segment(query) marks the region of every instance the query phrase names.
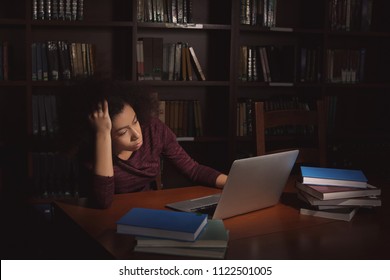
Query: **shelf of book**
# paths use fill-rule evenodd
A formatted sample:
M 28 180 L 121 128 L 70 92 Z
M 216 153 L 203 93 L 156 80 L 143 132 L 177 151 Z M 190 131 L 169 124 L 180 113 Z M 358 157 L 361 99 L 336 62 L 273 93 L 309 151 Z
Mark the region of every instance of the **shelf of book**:
M 137 7 L 139 1 L 132 0 L 110 1 L 77 1 L 83 4 L 82 18 L 70 14 L 72 20 L 55 19 L 53 15 L 40 14 L 42 19 L 34 19 L 34 1 L 17 0 L 4 4 L 0 12 L 0 34 L 12 50 L 9 54 L 9 72 L 7 81 L 0 81 L 0 94 L 7 102 L 0 105 L 0 109 L 8 115 L 12 113 L 12 108 L 19 103 L 12 95 L 23 96 L 23 116 L 16 123 L 27 131 L 16 133 L 26 138 L 32 134 L 32 100 L 34 95 L 61 95 L 68 82 L 62 80 L 32 81 L 32 61 L 31 46 L 33 42 L 66 41 L 93 44 L 96 48 L 96 66 L 98 72 L 103 72 L 106 77 L 126 80 L 135 85 L 155 89 L 164 100 L 201 100 L 203 120 L 207 120 L 203 136 L 185 144 L 226 142 L 226 150 L 222 158 L 229 163 L 249 147 L 249 154 L 254 156 L 254 137 L 248 136 L 235 137 L 239 120 L 236 110 L 238 104 L 244 99 L 265 101 L 280 96 L 312 97 L 326 99 L 336 95 L 335 108 L 328 106 L 329 124 L 329 134 L 335 144 L 339 141 L 340 131 L 348 131 L 351 140 L 355 138 L 364 139 L 367 133 L 380 137 L 388 135 L 385 121 L 390 117 L 381 104 L 386 104 L 389 99 L 388 93 L 390 82 L 387 69 L 390 59 L 389 53 L 390 41 L 388 10 L 390 6 L 386 0 L 369 0 L 349 1 L 367 5 L 372 2 L 372 14 L 362 16 L 360 12 L 354 17 L 355 21 L 345 19 L 340 23 L 332 19 L 334 1 L 288 0 L 266 1 L 272 6 L 267 6 L 275 16 L 264 21 L 264 14 L 258 14 L 247 22 L 243 22 L 244 16 L 257 12 L 248 3 L 266 3 L 262 1 L 236 1 L 214 0 L 184 1 L 190 6 L 183 7 L 187 17 L 175 22 L 170 14 L 158 20 L 157 12 L 152 20 L 145 18 L 145 12 L 155 11 Z M 192 46 L 204 71 L 205 81 L 197 80 L 163 80 L 139 81 L 137 73 L 137 40 L 146 37 L 163 38 L 163 43 L 185 42 Z M 245 81 L 241 80 L 240 48 L 249 46 L 266 47 L 280 47 L 287 46 L 291 48 L 289 65 L 270 62 L 271 68 L 281 69 L 290 68 L 288 75 L 280 79 L 276 71 L 276 79 Z M 348 78 L 346 82 L 339 82 L 339 77 L 328 76 L 328 71 L 332 68 L 326 51 L 339 49 L 347 51 L 365 49 L 367 55 L 359 79 Z M 28 153 L 38 152 L 42 145 L 36 144 L 37 152 L 34 147 Z M 367 110 L 363 103 L 371 104 L 367 114 L 360 114 Z M 378 102 L 372 102 L 371 96 L 378 97 Z M 218 156 L 223 153 L 219 152 L 209 157 Z M 277 2 L 275 11 L 272 4 Z
M 29 26 L 30 24 L 32 28 L 43 28 L 41 27 L 50 28 L 66 27 L 73 28 L 100 28 L 109 27 L 113 28 L 118 27 L 126 27 L 130 28 L 134 26 L 134 22 L 124 21 L 111 21 L 113 22 L 107 21 L 70 21 L 48 20 L 43 20 L 41 21 L 33 20 L 28 22 Z

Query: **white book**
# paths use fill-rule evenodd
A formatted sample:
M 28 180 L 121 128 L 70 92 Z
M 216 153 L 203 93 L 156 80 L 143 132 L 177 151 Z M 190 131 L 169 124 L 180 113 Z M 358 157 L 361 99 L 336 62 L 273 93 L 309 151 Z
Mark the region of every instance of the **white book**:
M 322 200 L 314 197 L 307 193 L 303 192 L 299 192 L 297 197 L 313 206 L 339 206 L 343 207 L 348 206 L 355 206 L 376 207 L 381 206 L 381 200 L 379 197 L 375 196 L 360 197 L 352 198 Z
M 333 209 L 321 210 L 302 208 L 300 210 L 300 214 L 325 218 L 338 220 L 349 221 L 353 218 L 356 213 L 358 209 L 358 207 L 354 208 L 339 208 Z

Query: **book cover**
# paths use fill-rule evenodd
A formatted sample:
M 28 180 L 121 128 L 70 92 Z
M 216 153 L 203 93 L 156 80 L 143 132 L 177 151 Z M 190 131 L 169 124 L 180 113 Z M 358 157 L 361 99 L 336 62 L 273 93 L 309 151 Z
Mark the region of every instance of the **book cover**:
M 304 184 L 326 185 L 341 186 L 350 187 L 367 188 L 367 179 L 363 172 L 360 170 L 338 169 L 334 168 L 325 168 L 315 167 L 301 166 L 301 172 L 303 179 Z
M 137 237 L 137 247 L 173 247 L 196 248 L 226 248 L 228 244 L 228 232 L 225 228 L 223 220 L 209 220 L 206 226 L 200 234 L 197 240 L 193 241 L 182 241 L 167 239 L 158 239 L 143 237 Z
M 332 209 L 322 210 L 303 208 L 300 209 L 300 214 L 313 216 L 325 218 L 338 220 L 347 221 L 351 221 L 358 209 L 357 207 L 355 208 L 338 208 Z
M 134 208 L 129 211 L 117 221 L 117 233 L 146 236 L 191 241 L 196 240 L 200 233 L 207 223 L 207 215 L 203 214 L 169 211 L 171 210 L 162 210 L 142 208 Z
M 197 57 L 193 48 L 193 47 L 190 46 L 189 49 L 191 56 L 192 61 L 195 67 L 196 72 L 199 80 L 204 81 L 206 80 L 205 76 L 202 69 L 199 61 Z
M 381 195 L 381 189 L 371 185 L 367 183 L 367 188 L 364 189 L 360 188 L 346 187 L 332 186 L 312 185 L 308 184 L 304 184 L 300 182 L 296 182 L 296 187 L 300 190 L 305 192 L 319 199 L 324 200 L 335 199 L 352 198 L 366 196 L 377 196 Z

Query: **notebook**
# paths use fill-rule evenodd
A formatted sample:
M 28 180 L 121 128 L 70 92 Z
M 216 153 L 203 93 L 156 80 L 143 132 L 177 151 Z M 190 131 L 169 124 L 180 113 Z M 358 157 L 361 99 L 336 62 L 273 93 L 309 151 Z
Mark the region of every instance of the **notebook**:
M 229 172 L 227 181 L 221 193 L 219 194 L 166 204 L 166 207 L 179 211 L 208 213 L 211 219 L 224 219 L 257 210 L 272 206 L 278 203 L 299 151 L 294 150 L 290 151 L 236 160 L 232 164 Z M 207 210 L 213 208 L 211 213 Z

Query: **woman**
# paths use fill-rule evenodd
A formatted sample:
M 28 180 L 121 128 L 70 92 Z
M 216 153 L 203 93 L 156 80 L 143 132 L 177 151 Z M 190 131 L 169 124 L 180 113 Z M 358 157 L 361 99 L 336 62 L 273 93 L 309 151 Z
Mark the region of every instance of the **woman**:
M 151 190 L 160 171 L 160 158 L 168 160 L 181 172 L 193 181 L 207 186 L 223 187 L 226 181 L 227 176 L 211 168 L 199 164 L 190 157 L 178 143 L 173 132 L 153 114 L 156 103 L 150 94 L 129 88 L 122 84 L 113 84 L 109 86 L 99 87 L 99 91 L 104 92 L 103 98 L 98 101 L 89 116 L 89 120 L 94 132 L 94 159 L 91 167 L 92 171 L 91 195 L 98 207 L 105 208 L 110 207 L 114 193 L 124 193 Z

